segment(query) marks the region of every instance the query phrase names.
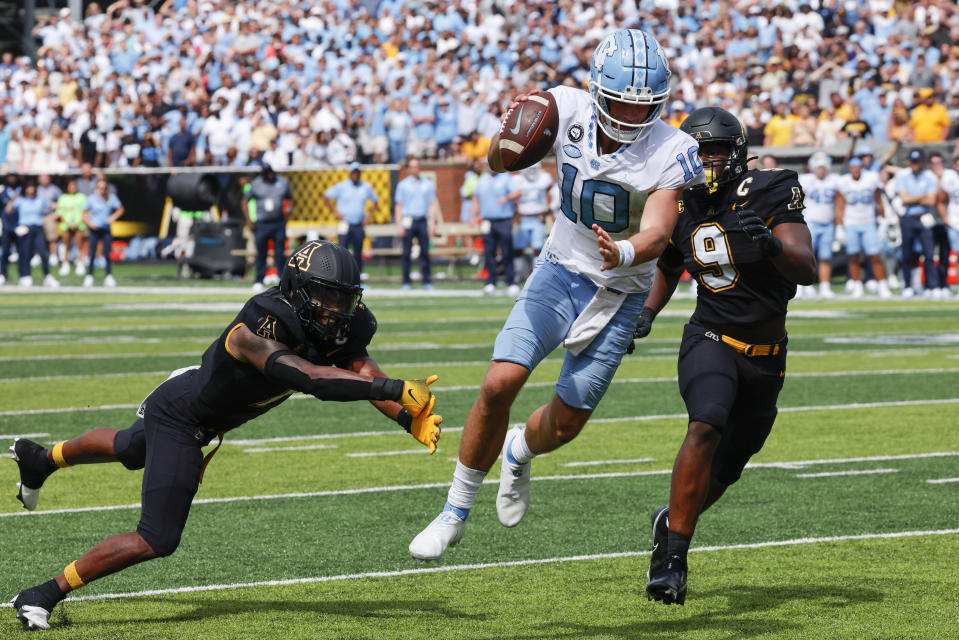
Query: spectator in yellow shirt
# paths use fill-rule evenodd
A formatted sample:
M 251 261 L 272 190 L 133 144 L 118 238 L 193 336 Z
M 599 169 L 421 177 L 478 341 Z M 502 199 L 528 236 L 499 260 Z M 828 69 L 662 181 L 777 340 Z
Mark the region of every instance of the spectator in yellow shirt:
M 933 88 L 921 88 L 918 92 L 920 102 L 914 107 L 909 123 L 915 135 L 915 142 L 919 143 L 944 141 L 949 128 L 950 122 L 945 106 L 935 100 Z
M 468 139 L 461 144 L 460 150 L 467 160 L 481 159 L 485 159 L 490 147 L 491 140 L 475 130 L 469 134 Z
M 793 127 L 796 118 L 794 115 L 787 113 L 787 105 L 784 101 L 774 106 L 774 114 L 764 128 L 764 146 L 788 146 L 791 140 Z

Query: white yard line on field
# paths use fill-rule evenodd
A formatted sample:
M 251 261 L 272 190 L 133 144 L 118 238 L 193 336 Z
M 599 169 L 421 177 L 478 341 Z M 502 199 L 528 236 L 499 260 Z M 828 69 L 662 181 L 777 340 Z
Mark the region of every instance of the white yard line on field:
M 438 488 L 449 488 L 450 482 L 413 485 L 401 485 L 307 492 L 197 499 L 193 501 L 193 505 L 287 499 L 308 498 L 420 490 Z M 852 458 L 829 460 L 815 460 L 780 462 L 747 465 L 747 469 L 766 468 L 800 468 L 805 465 L 840 463 L 855 461 L 874 461 L 894 459 L 898 460 L 958 456 L 959 452 L 932 452 L 921 454 Z M 578 481 L 600 479 L 628 478 L 671 474 L 671 469 L 656 470 L 541 476 L 533 476 L 532 481 Z M 0 518 L 13 517 L 37 517 L 43 515 L 59 515 L 94 511 L 127 510 L 140 508 L 140 503 L 122 505 L 113 505 L 34 511 L 19 511 L 0 514 Z M 499 484 L 499 478 L 487 478 L 483 484 Z
M 926 480 L 927 483 L 934 484 L 954 483 L 959 482 L 959 478 L 943 478 L 939 479 L 930 479 Z
M 937 399 L 825 405 L 812 405 L 793 407 L 779 407 L 778 412 L 783 413 L 825 410 L 848 410 L 852 409 L 915 406 L 934 405 L 959 403 L 959 398 Z M 136 409 L 140 404 L 117 404 L 97 406 L 23 410 L 0 411 L 1 416 L 37 415 L 120 409 Z M 394 435 L 403 432 L 395 430 L 389 430 L 360 432 L 278 437 L 253 440 L 233 440 L 231 444 L 251 444 L 263 442 L 295 441 L 322 438 L 354 437 L 374 435 Z M 608 418 L 600 418 L 589 420 L 593 423 L 628 422 L 686 418 L 688 414 L 682 413 Z M 311 399 L 311 396 L 295 395 L 293 399 Z M 452 431 L 458 427 L 443 427 L 443 431 Z
M 870 376 L 959 373 L 959 368 L 925 368 L 917 369 L 856 370 L 823 372 L 797 372 L 786 374 L 790 378 L 845 377 Z M 159 371 L 142 371 L 138 372 L 66 374 L 67 375 L 0 378 L 0 383 L 7 383 L 64 380 L 109 377 L 169 375 L 170 371 L 163 370 Z M 616 378 L 610 384 L 662 383 L 675 381 L 677 376 L 666 376 L 662 377 Z M 431 386 L 432 391 L 439 392 L 469 390 L 478 390 L 480 385 Z M 535 388 L 555 386 L 555 380 L 545 382 L 528 382 L 523 386 Z M 408 366 L 422 366 L 425 370 L 426 366 L 413 363 Z M 397 364 L 383 365 L 396 368 Z M 300 398 L 311 398 L 305 395 Z
M 560 464 L 561 467 L 572 467 L 595 466 L 614 464 L 628 464 L 654 462 L 655 458 L 648 458 L 626 459 L 596 460 L 588 461 L 583 461 L 564 463 Z
M 70 354 L 10 356 L 4 356 L 0 357 L 0 362 L 11 362 L 57 360 L 83 360 L 106 359 L 144 359 L 160 357 L 190 357 L 198 359 L 201 354 L 194 351 L 188 352 L 138 353 L 123 353 L 113 354 L 107 353 L 85 354 Z
M 841 476 L 865 475 L 874 474 L 896 473 L 900 470 L 893 468 L 883 468 L 881 469 L 859 470 L 855 470 L 831 472 L 814 473 L 808 474 L 796 474 L 796 478 L 815 478 Z
M 338 445 L 332 444 L 322 444 L 318 445 L 311 445 L 284 447 L 269 447 L 251 448 L 243 449 L 243 452 L 248 453 L 259 453 L 283 451 L 301 451 L 310 450 L 333 449 L 338 448 Z
M 78 601 L 129 598 L 243 588 L 282 586 L 356 580 L 386 578 L 457 571 L 467 571 L 500 568 L 649 556 L 651 552 L 646 550 L 571 556 L 459 565 L 444 565 L 421 567 L 404 570 L 362 573 L 225 584 L 199 585 L 121 593 L 110 593 L 66 598 L 66 601 Z M 901 538 L 952 535 L 959 533 L 959 529 L 892 532 L 796 539 L 698 547 L 690 548 L 690 552 L 700 553 L 817 544 L 863 540 L 897 539 Z M 4 602 L 0 607 L 11 607 L 12 603 Z
M 345 456 L 353 458 L 370 457 L 383 456 L 410 455 L 429 454 L 429 450 L 425 448 L 410 450 L 382 451 L 378 452 L 362 452 L 346 453 Z

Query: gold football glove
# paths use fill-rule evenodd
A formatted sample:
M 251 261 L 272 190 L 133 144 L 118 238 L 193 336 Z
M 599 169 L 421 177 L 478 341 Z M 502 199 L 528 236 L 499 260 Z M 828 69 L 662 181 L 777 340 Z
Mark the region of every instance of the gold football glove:
M 435 396 L 432 396 L 427 406 L 420 416 L 413 418 L 410 428 L 410 433 L 421 443 L 428 447 L 431 455 L 436 451 L 437 445 L 440 435 L 441 430 L 439 425 L 443 420 L 442 416 L 432 413 L 435 403 Z
M 415 418 L 424 413 L 424 409 L 429 405 L 432 394 L 428 387 L 438 379 L 438 375 L 432 375 L 426 379 L 412 380 L 404 380 L 404 384 L 401 396 L 398 402 Z

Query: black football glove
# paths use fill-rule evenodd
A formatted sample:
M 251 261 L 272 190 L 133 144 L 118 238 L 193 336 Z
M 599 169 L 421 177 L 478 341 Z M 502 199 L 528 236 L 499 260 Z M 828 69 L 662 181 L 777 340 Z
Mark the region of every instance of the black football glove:
M 640 339 L 645 337 L 651 332 L 651 326 L 656 314 L 650 307 L 643 307 L 634 330 L 633 339 Z M 631 341 L 627 347 L 626 354 L 632 354 L 635 349 L 635 344 Z
M 772 232 L 758 215 L 752 210 L 742 210 L 736 211 L 741 227 L 745 233 L 766 257 L 774 257 L 778 255 L 782 252 L 782 242 L 774 236 Z
M 634 339 L 640 339 L 645 337 L 650 333 L 652 324 L 656 314 L 655 313 L 652 308 L 644 306 L 641 312 L 634 330 Z

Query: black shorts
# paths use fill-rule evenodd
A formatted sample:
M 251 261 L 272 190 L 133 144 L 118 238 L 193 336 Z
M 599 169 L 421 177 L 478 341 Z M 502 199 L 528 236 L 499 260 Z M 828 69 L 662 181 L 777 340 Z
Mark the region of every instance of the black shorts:
M 143 415 L 128 429 L 118 432 L 113 442 L 117 458 L 129 469 L 144 468 L 141 496 L 141 516 L 137 531 L 159 556 L 170 555 L 178 545 L 189 514 L 191 504 L 199 486 L 203 457 L 202 446 L 207 445 L 214 434 L 192 426 L 187 419 L 181 423 L 171 420 L 164 412 L 164 385 L 160 385 L 141 407 Z
M 777 412 L 776 403 L 785 377 L 786 339 L 781 340 L 779 354 L 766 356 L 745 356 L 718 339 L 717 333 L 695 323 L 685 325 L 678 361 L 678 376 L 680 391 L 686 405 L 690 422 L 697 421 L 708 424 L 721 432 L 722 436 L 712 463 L 712 475 L 727 486 L 738 480 L 748 460 L 761 449 L 773 425 Z M 707 337 L 707 332 L 716 337 Z

